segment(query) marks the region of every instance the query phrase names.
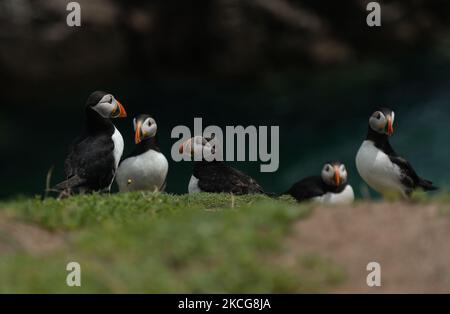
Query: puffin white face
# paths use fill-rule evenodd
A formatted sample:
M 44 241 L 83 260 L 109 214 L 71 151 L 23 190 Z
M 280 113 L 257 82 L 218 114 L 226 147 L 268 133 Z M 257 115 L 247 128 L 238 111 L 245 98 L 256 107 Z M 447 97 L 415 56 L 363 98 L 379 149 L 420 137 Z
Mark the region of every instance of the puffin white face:
M 133 120 L 135 133 L 135 144 L 139 144 L 142 141 L 148 138 L 151 138 L 155 136 L 157 132 L 157 125 L 155 120 L 151 117 L 147 117 L 143 119 L 138 119 L 136 118 Z
M 322 180 L 327 184 L 333 186 L 337 186 L 337 187 L 347 182 L 347 172 L 346 168 L 344 164 L 336 163 L 328 163 L 324 165 L 324 166 L 321 173 Z
M 209 160 L 211 156 L 215 155 L 215 150 L 213 145 L 209 143 L 206 139 L 200 136 L 196 136 L 181 144 L 179 149 L 179 153 L 192 157 L 194 157 L 194 160 L 200 160 L 204 159 Z
M 92 109 L 96 111 L 99 115 L 106 119 L 113 118 L 125 118 L 127 115 L 125 110 L 121 103 L 115 99 L 113 95 L 109 94 L 105 94 L 98 103 L 93 106 L 92 105 Z
M 389 114 L 385 113 L 381 111 L 377 111 L 372 114 L 372 115 L 369 120 L 369 124 L 371 129 L 376 132 L 380 134 L 385 134 L 389 136 L 393 136 L 394 130 L 393 126 L 394 124 L 395 114 L 393 111 Z

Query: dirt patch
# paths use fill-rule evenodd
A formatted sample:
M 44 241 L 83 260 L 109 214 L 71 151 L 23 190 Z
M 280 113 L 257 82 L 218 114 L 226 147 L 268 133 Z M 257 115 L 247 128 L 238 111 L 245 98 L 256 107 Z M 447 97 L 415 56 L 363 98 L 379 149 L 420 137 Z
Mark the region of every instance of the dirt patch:
M 288 241 L 288 260 L 296 259 L 304 254 L 317 254 L 323 257 L 328 258 L 343 268 L 346 274 L 346 280 L 335 292 L 390 293 L 414 292 L 423 293 L 450 293 L 450 216 L 439 214 L 438 205 L 416 205 L 400 203 L 390 204 L 381 203 L 379 204 L 360 204 L 352 208 L 316 208 L 310 218 L 297 222 L 292 236 Z M 369 273 L 366 269 L 369 262 L 378 262 L 381 266 L 381 287 L 371 288 L 366 285 L 366 278 Z
M 35 255 L 39 255 L 47 253 L 60 247 L 64 244 L 63 236 L 61 234 L 53 233 L 34 225 L 18 221 L 12 218 L 0 215 L 0 256 L 6 254 L 19 251 L 23 251 Z

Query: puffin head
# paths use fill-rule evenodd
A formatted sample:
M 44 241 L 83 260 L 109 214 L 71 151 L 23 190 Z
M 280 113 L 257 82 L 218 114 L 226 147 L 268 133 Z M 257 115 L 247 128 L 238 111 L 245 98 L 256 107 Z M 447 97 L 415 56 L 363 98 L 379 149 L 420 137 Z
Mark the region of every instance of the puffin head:
M 117 118 L 124 118 L 128 116 L 122 104 L 117 100 L 116 100 L 114 96 L 105 92 L 99 91 L 94 91 L 89 97 L 87 101 L 87 108 L 91 109 L 98 113 L 102 117 L 106 119 Z
M 211 156 L 215 154 L 215 145 L 210 143 L 215 137 L 214 133 L 210 138 L 200 136 L 196 136 L 189 139 L 181 144 L 179 148 L 179 153 L 190 156 L 190 157 L 194 157 L 199 156 L 195 159 L 204 159 Z
M 369 127 L 374 131 L 378 133 L 383 135 L 392 136 L 394 132 L 394 126 L 393 128 L 394 123 L 395 115 L 394 111 L 388 108 L 381 108 L 373 113 L 369 120 Z
M 138 144 L 144 140 L 155 136 L 157 132 L 157 126 L 156 122 L 153 118 L 148 115 L 144 114 L 142 114 L 133 119 L 134 126 L 135 136 L 135 144 Z
M 332 161 L 334 162 L 329 162 L 324 165 L 321 173 L 321 177 L 322 179 L 327 185 L 332 186 L 339 187 L 347 184 L 347 172 L 346 168 L 344 164 L 338 161 Z

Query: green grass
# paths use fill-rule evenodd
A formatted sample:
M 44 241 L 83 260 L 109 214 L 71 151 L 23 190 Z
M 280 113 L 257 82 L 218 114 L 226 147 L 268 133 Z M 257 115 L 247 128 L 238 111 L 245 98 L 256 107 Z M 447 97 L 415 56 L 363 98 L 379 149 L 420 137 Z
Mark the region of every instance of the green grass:
M 0 293 L 32 292 L 51 293 L 67 292 L 72 293 L 150 293 L 219 292 L 250 293 L 324 291 L 340 283 L 343 279 L 342 271 L 335 265 L 319 256 L 308 256 L 300 258 L 292 264 L 282 261 L 287 249 L 284 244 L 295 222 L 308 216 L 312 209 L 307 205 L 299 205 L 291 199 L 274 200 L 263 196 L 248 196 L 234 197 L 230 195 L 205 194 L 176 196 L 164 194 L 142 193 L 80 196 L 60 201 L 54 200 L 25 199 L 0 203 L 0 214 L 46 229 L 63 239 L 62 245 L 52 251 L 41 254 L 27 252 L 19 247 L 5 252 L 1 251 L 2 235 L 0 229 Z M 72 260 L 80 263 L 82 271 L 82 288 L 69 288 L 66 284 L 66 264 Z

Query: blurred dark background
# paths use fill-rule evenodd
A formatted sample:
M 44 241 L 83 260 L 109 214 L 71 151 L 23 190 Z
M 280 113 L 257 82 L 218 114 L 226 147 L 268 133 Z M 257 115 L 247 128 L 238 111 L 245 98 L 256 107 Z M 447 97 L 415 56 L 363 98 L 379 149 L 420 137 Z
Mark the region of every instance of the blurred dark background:
M 124 104 L 130 116 L 147 112 L 156 118 L 159 128 L 158 136 L 163 151 L 170 160 L 171 129 L 178 124 L 193 126 L 193 117 L 202 117 L 205 125 L 280 125 L 280 167 L 277 173 L 259 173 L 259 162 L 233 164 L 258 179 L 267 190 L 277 192 L 286 190 L 291 183 L 304 176 L 319 173 L 323 162 L 332 159 L 340 159 L 347 163 L 354 188 L 359 194 L 365 190 L 355 169 L 354 158 L 367 130 L 367 119 L 375 107 L 382 105 L 396 110 L 396 133 L 392 141 L 395 148 L 409 158 L 420 174 L 444 186 L 449 186 L 450 126 L 450 2 L 423 0 L 399 1 L 381 1 L 382 27 L 369 28 L 366 23 L 368 1 L 254 0 L 119 1 L 111 0 L 80 0 L 82 27 L 67 27 L 66 0 L 0 0 L 0 78 L 2 103 L 0 107 L 0 198 L 43 193 L 48 169 L 54 164 L 53 184 L 63 178 L 63 163 L 68 145 L 81 131 L 84 115 L 84 104 L 90 92 L 101 89 L 111 92 Z M 186 193 L 192 164 L 170 162 L 168 192 Z M 132 118 L 115 122 L 125 138 L 127 152 L 133 149 Z

